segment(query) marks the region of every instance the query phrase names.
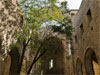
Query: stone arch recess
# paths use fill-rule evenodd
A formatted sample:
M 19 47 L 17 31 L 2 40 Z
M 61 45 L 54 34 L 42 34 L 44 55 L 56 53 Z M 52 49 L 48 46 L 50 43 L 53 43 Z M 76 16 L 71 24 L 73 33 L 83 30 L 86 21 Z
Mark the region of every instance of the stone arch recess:
M 42 67 L 42 68 L 44 72 L 43 74 L 45 75 L 50 74 L 50 75 L 53 74 L 58 74 L 56 75 L 60 74 L 64 74 L 64 59 L 63 58 L 64 54 L 63 56 L 64 50 L 64 49 L 63 45 L 62 40 L 57 37 L 52 37 L 54 36 L 50 37 L 46 39 L 45 38 L 45 43 L 43 47 L 45 49 L 49 51 L 47 52 L 46 53 L 42 58 L 42 64 L 43 62 Z M 51 59 L 53 59 L 53 64 L 54 62 L 53 68 L 49 69 L 49 64 Z
M 99 72 L 99 65 L 98 60 L 96 54 L 94 50 L 90 48 L 89 48 L 86 50 L 84 62 L 85 64 L 86 74 L 89 75 L 100 75 L 98 74 Z
M 10 67 L 9 72 L 10 75 L 17 74 L 19 73 L 19 69 L 18 71 L 19 67 L 19 58 L 20 56 L 17 48 L 12 48 L 12 49 L 9 54 L 9 55 L 11 59 L 11 63 Z

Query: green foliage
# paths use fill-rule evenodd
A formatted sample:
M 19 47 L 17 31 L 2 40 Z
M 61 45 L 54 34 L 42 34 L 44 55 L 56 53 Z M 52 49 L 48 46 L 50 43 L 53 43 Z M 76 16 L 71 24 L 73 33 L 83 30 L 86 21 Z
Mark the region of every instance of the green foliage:
M 67 5 L 67 1 L 63 1 L 61 4 L 62 7 L 66 8 Z
M 5 3 L 8 3 L 8 0 L 5 0 Z
M 22 0 L 20 3 L 20 5 L 24 14 L 24 17 L 26 21 L 26 26 L 25 24 L 22 28 L 22 33 L 19 33 L 15 32 L 18 34 L 16 34 L 18 38 L 19 41 L 28 40 L 28 36 L 29 38 L 32 34 L 32 36 L 34 35 L 39 37 L 37 38 L 38 37 L 31 37 L 30 44 L 28 46 L 33 50 L 38 50 L 35 48 L 38 48 L 40 42 L 38 38 L 40 37 L 39 36 L 38 32 L 41 28 L 41 25 L 46 22 L 53 21 L 53 20 L 58 22 L 62 22 L 64 19 L 64 14 L 62 12 L 61 8 L 60 8 L 56 5 L 57 1 L 58 0 Z M 59 30 L 60 32 L 60 29 Z
M 40 38 L 39 40 L 40 36 L 39 31 L 42 27 L 42 24 L 47 22 L 54 21 L 58 22 L 61 25 L 56 26 L 58 25 L 54 25 L 53 24 L 52 29 L 54 32 L 58 32 L 63 34 L 67 34 L 66 35 L 67 38 L 71 38 L 72 33 L 71 20 L 64 14 L 68 13 L 67 7 L 67 3 L 66 1 L 61 3 L 61 7 L 59 7 L 55 4 L 58 3 L 57 0 L 21 0 L 20 4 L 20 8 L 21 7 L 24 14 L 25 15 L 23 15 L 26 22 L 26 24 L 22 26 L 23 25 L 20 25 L 22 29 L 22 32 L 20 33 L 16 31 L 16 35 L 15 36 L 19 39 L 17 40 L 21 42 L 25 41 L 25 42 L 30 38 L 31 38 L 30 42 L 27 46 L 30 50 L 31 48 L 31 54 L 35 53 L 33 54 L 35 54 L 39 47 L 41 43 Z M 20 10 L 19 12 L 21 14 L 22 14 Z M 45 38 L 44 36 L 43 38 Z
M 63 10 L 62 11 L 63 15 L 65 15 L 64 17 L 62 21 L 58 21 L 60 25 L 58 26 L 54 25 L 56 26 L 52 26 L 52 30 L 55 32 L 58 32 L 62 34 L 66 34 L 66 37 L 69 39 L 71 39 L 72 35 L 72 28 L 71 23 L 72 23 L 70 18 L 67 16 L 66 17 L 66 14 L 70 13 L 69 12 L 67 8 L 67 2 L 66 1 L 61 3 Z
M 39 46 L 40 48 L 41 42 L 40 37 L 41 37 L 39 33 L 39 31 L 42 27 L 42 24 L 47 22 L 54 21 L 58 22 L 61 25 L 57 26 L 53 26 L 53 28 L 51 28 L 55 31 L 53 32 L 58 32 L 63 33 L 67 35 L 67 37 L 70 37 L 71 35 L 71 31 L 72 29 L 70 25 L 71 24 L 71 20 L 66 16 L 64 15 L 69 12 L 67 11 L 66 6 L 67 3 L 66 2 L 62 3 L 62 7 L 58 7 L 57 4 L 56 6 L 57 0 L 21 0 L 20 4 L 20 8 L 21 7 L 24 14 L 25 24 L 23 25 L 19 25 L 22 29 L 21 31 L 23 32 L 18 32 L 16 31 L 15 37 L 17 37 L 19 42 L 25 43 L 25 45 L 23 45 L 23 48 L 32 50 L 31 51 L 31 54 L 35 53 L 34 54 L 34 56 L 36 52 L 37 53 Z M 39 53 L 41 53 L 46 49 L 47 53 L 50 53 L 50 50 L 52 49 L 49 49 L 51 45 L 53 47 L 51 48 L 57 47 L 59 43 L 58 43 L 54 40 L 53 44 L 51 43 L 47 49 L 47 45 L 46 48 L 43 48 L 42 46 Z M 24 60 L 23 59 L 24 54 L 22 54 L 22 59 L 20 60 Z M 16 45 L 12 45 L 11 47 L 16 47 Z M 46 43 L 44 42 L 43 41 L 42 39 L 42 42 L 43 43 Z M 54 47 L 53 45 L 54 43 L 55 45 Z M 53 51 L 51 52 L 55 52 L 57 51 Z M 20 10 L 19 13 L 21 14 Z M 64 10 L 61 9 L 64 8 Z M 44 37 L 43 37 L 44 39 L 46 38 Z M 22 50 L 25 51 L 27 50 Z M 24 53 L 26 52 L 22 52 Z
M 17 49 L 18 48 L 18 44 L 11 44 L 10 47 L 10 49 Z

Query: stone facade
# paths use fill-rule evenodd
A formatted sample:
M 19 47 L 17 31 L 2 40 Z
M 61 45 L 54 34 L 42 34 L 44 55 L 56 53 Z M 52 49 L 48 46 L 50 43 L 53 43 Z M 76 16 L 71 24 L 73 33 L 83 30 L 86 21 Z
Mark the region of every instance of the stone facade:
M 9 52 L 11 51 L 10 46 L 12 43 L 16 43 L 17 41 L 16 42 L 16 37 L 14 37 L 14 35 L 16 31 L 20 31 L 21 30 L 20 26 L 23 22 L 23 16 L 20 12 L 20 8 L 18 6 L 17 0 L 0 0 L 0 74 L 3 75 L 5 66 L 5 64 L 7 64 L 6 60 L 7 62 L 6 58 Z
M 72 25 L 74 29 L 73 36 L 73 47 L 74 45 L 73 55 L 71 55 L 71 52 L 69 48 L 69 42 L 64 35 L 55 36 L 55 34 L 50 37 L 45 46 L 47 45 L 49 47 L 46 49 L 55 49 L 55 52 L 48 56 L 52 57 L 46 61 L 46 54 L 42 59 L 43 63 L 42 64 L 42 68 L 40 65 L 40 67 L 36 65 L 36 67 L 40 68 L 43 70 L 41 74 L 58 74 L 56 73 L 67 75 L 71 75 L 75 74 L 80 75 L 99 75 L 100 73 L 100 40 L 99 42 L 100 36 L 100 20 L 99 22 L 100 14 L 100 1 L 98 0 L 83 0 L 83 1 L 79 10 L 80 11 L 75 10 L 71 10 L 70 15 L 70 16 L 72 19 Z M 23 15 L 21 15 L 20 10 L 20 9 L 18 6 L 17 0 L 0 0 L 0 73 L 1 75 L 5 74 L 5 75 L 9 74 L 10 71 L 9 70 L 11 66 L 15 68 L 16 67 L 17 69 L 13 69 L 13 72 L 16 73 L 16 71 L 18 68 L 18 66 L 17 66 L 19 61 L 17 61 L 19 57 L 19 54 L 17 50 L 10 50 L 10 45 L 17 42 L 15 37 L 14 36 L 15 32 L 21 30 L 19 25 L 22 25 L 23 23 Z M 48 68 L 50 67 L 49 64 L 52 59 L 55 66 L 50 69 Z M 22 67 L 25 68 L 27 64 L 27 57 L 23 63 L 24 64 L 26 64 Z M 25 74 L 25 70 L 20 74 Z M 55 44 L 54 41 L 55 41 L 58 44 Z M 17 65 L 14 66 L 15 63 L 17 63 Z M 26 56 L 28 56 L 27 53 Z M 35 73 L 37 72 L 35 71 L 34 71 Z M 40 69 L 35 69 L 38 70 Z M 9 53 L 9 55 L 7 54 Z M 16 54 L 18 55 L 15 55 Z M 8 58 L 7 56 L 8 55 Z
M 77 75 L 81 75 L 85 74 L 90 75 L 100 75 L 100 0 L 83 0 L 81 6 L 77 15 L 76 15 L 73 23 L 74 27 L 75 30 L 73 34 L 74 40 L 74 56 L 73 54 L 74 60 L 75 72 Z
M 15 32 L 20 30 L 19 24 L 20 25 L 22 22 L 22 18 L 24 18 L 20 16 L 22 15 L 19 14 L 20 9 L 18 7 L 17 0 L 0 0 L 0 17 L 1 15 L 0 20 L 0 36 L 1 44 L 2 48 L 1 46 L 1 52 L 0 53 L 5 53 L 6 54 L 9 50 L 10 52 L 10 48 L 9 48 L 12 43 L 16 43 L 16 38 L 14 38 L 14 34 Z
M 66 39 L 65 35 L 61 35 L 63 34 L 60 35 L 56 36 L 58 35 L 53 35 L 47 39 L 49 41 L 46 41 L 44 45 L 44 49 L 46 49 L 50 52 L 48 52 L 42 57 L 41 62 L 42 60 L 42 65 L 40 66 L 42 66 L 41 70 L 42 70 L 43 75 L 52 74 L 63 74 L 64 75 L 69 74 L 73 74 L 73 72 L 72 59 L 71 54 L 69 50 L 70 49 L 68 45 L 69 43 L 68 39 Z M 50 67 L 50 62 L 52 65 Z M 52 63 L 51 62 L 52 60 Z

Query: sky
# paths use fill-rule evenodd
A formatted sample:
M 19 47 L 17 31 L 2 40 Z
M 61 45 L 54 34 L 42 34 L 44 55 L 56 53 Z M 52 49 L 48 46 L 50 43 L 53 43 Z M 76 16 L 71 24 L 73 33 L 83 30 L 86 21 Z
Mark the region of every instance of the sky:
M 59 0 L 60 2 L 63 1 L 68 1 L 68 8 L 71 9 L 79 9 L 80 5 L 82 1 L 83 0 Z

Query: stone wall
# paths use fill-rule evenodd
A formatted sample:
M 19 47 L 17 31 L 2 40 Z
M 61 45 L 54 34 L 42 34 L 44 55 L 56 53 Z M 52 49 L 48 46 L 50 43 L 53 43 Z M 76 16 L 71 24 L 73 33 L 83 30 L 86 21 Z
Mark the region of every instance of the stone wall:
M 41 60 L 42 62 L 42 66 L 41 64 L 42 68 L 41 69 L 43 73 L 43 75 L 48 74 L 64 74 L 62 75 L 70 74 L 68 75 L 73 74 L 73 64 L 71 55 L 69 49 L 69 45 L 68 47 L 69 42 L 64 35 L 60 35 L 56 36 L 52 35 L 51 37 L 47 39 L 49 41 L 44 42 L 47 44 L 44 45 L 44 49 L 47 49 L 48 50 L 44 56 L 43 56 Z M 50 69 L 50 63 L 52 60 L 52 65 L 53 65 Z
M 12 43 L 16 43 L 16 37 L 14 37 L 14 35 L 16 31 L 20 31 L 21 29 L 19 25 L 22 25 L 23 23 L 23 17 L 20 12 L 20 8 L 18 6 L 17 0 L 0 0 L 0 74 L 3 74 L 6 62 L 6 60 L 5 60 L 7 56 L 7 55 L 10 51 L 10 46 Z
M 95 69 L 99 69 L 100 72 L 99 66 L 100 67 L 100 40 L 99 42 L 100 38 L 100 1 L 98 0 L 83 0 L 80 8 L 79 11 L 74 20 L 75 31 L 73 35 L 74 39 L 74 59 L 75 73 L 80 74 L 78 75 L 82 75 L 82 73 L 85 74 L 89 74 L 93 75 L 94 74 L 99 75 L 100 73 L 99 71 L 98 74 L 95 70 Z M 98 66 L 97 68 L 92 67 L 94 66 Z M 95 60 L 96 64 L 93 63 Z

